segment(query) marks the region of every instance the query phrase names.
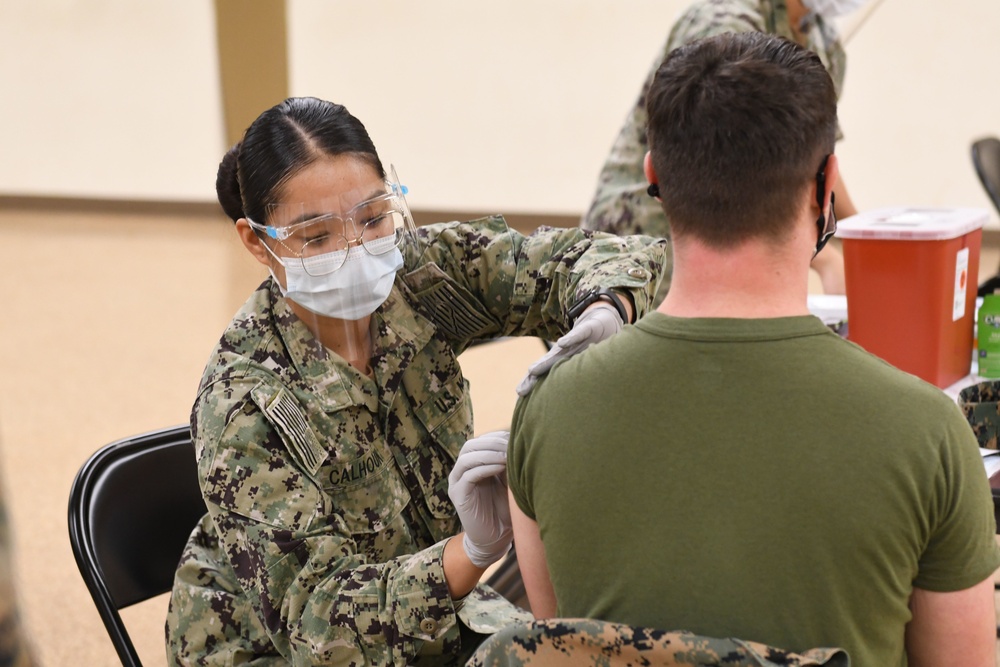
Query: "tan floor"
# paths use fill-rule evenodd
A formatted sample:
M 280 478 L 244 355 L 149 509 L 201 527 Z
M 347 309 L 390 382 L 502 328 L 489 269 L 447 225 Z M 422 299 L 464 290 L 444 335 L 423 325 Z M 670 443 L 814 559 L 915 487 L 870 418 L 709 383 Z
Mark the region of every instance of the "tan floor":
M 71 554 L 67 536 L 66 507 L 70 485 L 79 466 L 97 448 L 113 439 L 185 422 L 205 359 L 231 315 L 265 274 L 247 258 L 227 222 L 215 217 L 189 218 L 30 212 L 0 209 L 0 245 L 4 250 L 2 275 L 5 283 L 0 334 L 0 458 L 17 541 L 20 592 L 27 622 L 43 665 L 117 666 L 118 662 Z M 536 339 L 503 342 L 469 351 L 462 360 L 472 386 L 478 433 L 506 426 L 513 409 L 515 387 L 525 367 L 544 351 Z M 166 595 L 123 612 L 146 666 L 164 665 L 162 629 L 167 600 Z

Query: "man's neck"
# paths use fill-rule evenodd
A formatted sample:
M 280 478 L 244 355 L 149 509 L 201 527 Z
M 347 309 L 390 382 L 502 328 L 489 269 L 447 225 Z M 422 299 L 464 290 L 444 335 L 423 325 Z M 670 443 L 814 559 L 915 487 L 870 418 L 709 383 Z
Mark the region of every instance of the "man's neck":
M 669 293 L 657 311 L 675 317 L 732 318 L 768 318 L 807 315 L 809 257 L 793 251 L 792 247 L 778 247 L 763 241 L 749 241 L 733 249 L 719 250 L 692 239 L 675 244 L 674 266 Z

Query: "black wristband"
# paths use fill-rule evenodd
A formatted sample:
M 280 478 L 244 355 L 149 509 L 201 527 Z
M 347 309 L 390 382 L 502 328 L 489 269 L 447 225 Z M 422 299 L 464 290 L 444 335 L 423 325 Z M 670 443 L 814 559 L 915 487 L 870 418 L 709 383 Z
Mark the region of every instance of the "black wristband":
M 611 304 L 619 314 L 623 323 L 633 323 L 624 305 L 620 296 L 612 290 L 605 288 L 592 290 L 566 312 L 571 326 L 585 309 L 597 301 L 602 300 Z

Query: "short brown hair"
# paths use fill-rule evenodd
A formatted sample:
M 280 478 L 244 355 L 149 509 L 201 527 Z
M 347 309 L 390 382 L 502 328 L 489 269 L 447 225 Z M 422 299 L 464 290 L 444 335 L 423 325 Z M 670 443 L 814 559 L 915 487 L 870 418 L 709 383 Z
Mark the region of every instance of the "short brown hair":
M 825 156 L 833 151 L 837 122 L 835 92 L 831 78 L 815 54 L 786 39 L 762 33 L 729 33 L 693 42 L 670 53 L 655 75 L 647 97 L 649 146 L 663 206 L 677 234 L 690 234 L 715 247 L 729 247 L 752 237 L 781 239 L 801 204 L 801 193 L 813 180 Z

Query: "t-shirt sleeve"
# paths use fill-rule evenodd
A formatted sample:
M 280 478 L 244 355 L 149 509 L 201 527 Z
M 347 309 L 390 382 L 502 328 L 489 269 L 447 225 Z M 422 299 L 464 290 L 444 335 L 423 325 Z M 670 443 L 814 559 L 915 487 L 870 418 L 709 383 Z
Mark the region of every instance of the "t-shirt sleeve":
M 508 486 L 519 508 L 532 520 L 536 519 L 528 483 L 527 466 L 528 453 L 527 436 L 524 426 L 527 407 L 532 395 L 522 397 L 517 401 L 512 419 L 510 436 L 508 446 L 507 470 Z
M 934 592 L 948 592 L 966 589 L 991 576 L 1000 565 L 1000 551 L 996 539 L 996 527 L 990 489 L 974 435 L 957 411 L 949 421 L 940 455 L 941 462 L 929 514 L 930 530 L 928 543 L 920 560 L 918 573 L 913 583 L 917 587 Z

